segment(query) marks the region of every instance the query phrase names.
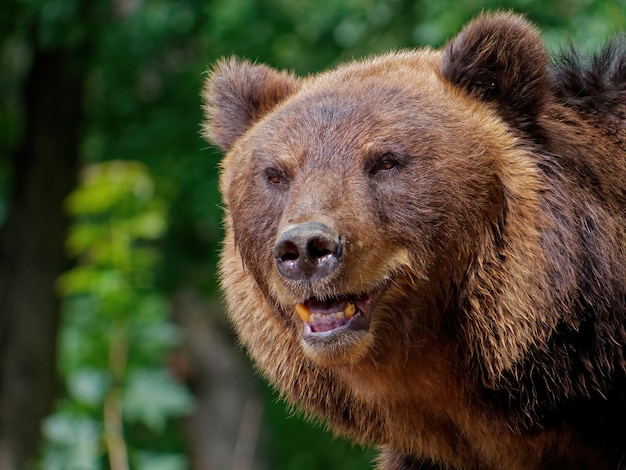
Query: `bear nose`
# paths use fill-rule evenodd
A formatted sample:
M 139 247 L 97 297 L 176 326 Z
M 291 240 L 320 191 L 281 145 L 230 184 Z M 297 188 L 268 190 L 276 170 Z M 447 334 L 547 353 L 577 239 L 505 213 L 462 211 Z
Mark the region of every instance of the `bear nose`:
M 277 268 L 281 275 L 290 280 L 305 280 L 320 279 L 329 275 L 338 266 L 342 251 L 342 244 L 341 237 L 329 227 L 319 222 L 307 222 L 288 227 L 278 238 L 273 253 L 276 262 Z

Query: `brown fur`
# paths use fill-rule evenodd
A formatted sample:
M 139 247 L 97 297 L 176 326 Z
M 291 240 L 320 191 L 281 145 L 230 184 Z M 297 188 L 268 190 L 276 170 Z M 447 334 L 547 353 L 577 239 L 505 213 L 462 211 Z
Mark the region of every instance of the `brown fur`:
M 619 40 L 588 64 L 571 54 L 553 67 L 536 30 L 521 17 L 503 13 L 478 17 L 441 51 L 428 50 L 394 53 L 354 63 L 305 79 L 235 59 L 222 60 L 210 74 L 204 93 L 207 117 L 205 135 L 227 153 L 222 165 L 221 187 L 226 207 L 226 234 L 220 268 L 230 316 L 239 336 L 259 368 L 291 404 L 361 442 L 381 445 L 380 469 L 440 468 L 489 469 L 617 468 L 626 451 L 626 361 L 626 188 L 625 108 L 626 56 Z M 321 222 L 339 234 L 346 244 L 338 268 L 320 279 L 300 283 L 280 275 L 272 253 L 277 239 L 289 226 L 308 221 Z M 374 292 L 378 294 L 368 330 L 350 331 L 321 340 L 306 339 L 293 305 L 311 297 L 323 299 Z M 390 157 L 397 166 L 380 170 Z

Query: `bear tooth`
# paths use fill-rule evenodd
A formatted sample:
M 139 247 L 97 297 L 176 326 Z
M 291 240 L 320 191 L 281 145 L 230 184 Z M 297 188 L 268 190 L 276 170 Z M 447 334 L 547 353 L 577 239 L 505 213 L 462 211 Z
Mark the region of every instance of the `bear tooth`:
M 347 306 L 345 308 L 343 312 L 346 318 L 349 319 L 355 314 L 356 310 L 355 304 L 353 302 L 349 302 Z
M 309 309 L 303 304 L 302 303 L 298 303 L 295 307 L 296 312 L 301 319 L 306 323 L 308 323 L 310 318 L 311 313 Z

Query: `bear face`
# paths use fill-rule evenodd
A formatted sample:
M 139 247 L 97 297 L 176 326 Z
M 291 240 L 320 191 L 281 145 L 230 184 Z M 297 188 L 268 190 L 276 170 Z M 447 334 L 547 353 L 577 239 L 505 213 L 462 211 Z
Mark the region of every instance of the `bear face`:
M 345 328 L 345 318 L 324 335 L 308 335 L 311 325 L 305 324 L 300 333 L 305 353 L 324 363 L 357 361 L 378 342 L 380 351 L 386 351 L 384 332 L 396 331 L 386 339 L 395 343 L 395 334 L 408 328 L 404 324 L 392 329 L 376 326 L 409 319 L 413 316 L 375 315 L 372 322 L 370 310 L 389 311 L 410 307 L 422 311 L 421 326 L 445 320 L 434 304 L 447 304 L 466 274 L 468 263 L 483 249 L 472 240 L 483 240 L 482 231 L 497 231 L 504 212 L 503 192 L 516 193 L 521 206 L 535 204 L 516 185 L 530 189 L 539 185 L 533 166 L 516 148 L 515 138 L 491 104 L 468 99 L 467 90 L 442 77 L 447 66 L 454 75 L 455 53 L 466 59 L 466 50 L 451 47 L 447 55 L 434 51 L 395 54 L 356 64 L 306 80 L 243 62 L 226 61 L 217 66 L 207 87 L 210 138 L 230 153 L 223 162 L 222 189 L 236 237 L 246 241 L 237 246 L 258 287 L 286 312 L 285 317 L 294 316 L 294 306 L 313 303 L 321 313 L 341 314 L 343 307 L 354 304 L 358 311 L 351 323 L 368 328 Z M 279 273 L 280 259 L 272 249 L 286 229 L 308 222 L 320 223 L 341 239 L 343 259 L 329 275 L 312 279 L 290 279 Z M 546 60 L 542 50 L 520 65 L 518 82 L 537 84 L 545 76 L 534 69 Z M 493 65 L 493 77 L 481 79 L 489 89 L 501 70 Z M 502 92 L 522 86 L 508 76 Z M 506 96 L 506 114 L 525 114 L 524 108 L 508 110 L 511 100 Z M 510 19 L 512 29 L 524 27 L 518 19 Z M 538 95 L 533 101 L 538 112 L 541 99 Z M 509 348 L 515 355 L 524 345 Z M 398 304 L 386 309 L 387 299 Z M 330 316 L 316 316 L 323 324 Z M 441 277 L 451 280 L 442 285 Z
M 483 227 L 497 226 L 503 189 L 494 170 L 494 162 L 483 156 L 500 152 L 482 136 L 500 132 L 506 140 L 506 130 L 487 115 L 476 133 L 467 133 L 465 124 L 473 111 L 453 103 L 444 83 L 438 78 L 434 54 L 394 55 L 381 59 L 374 70 L 361 64 L 321 77 L 305 86 L 246 133 L 229 156 L 238 159 L 222 180 L 228 208 L 237 215 L 232 217 L 234 234 L 247 242 L 238 248 L 246 265 L 263 290 L 292 316 L 297 303 L 313 309 L 313 317 L 300 328 L 305 352 L 321 362 L 355 362 L 375 341 L 376 332 L 389 320 L 378 307 L 394 302 L 393 310 L 403 310 L 406 295 L 419 291 L 410 308 L 428 310 L 421 299 L 444 302 L 449 295 L 435 279 L 435 271 L 459 284 L 470 257 L 471 240 L 479 238 Z M 303 246 L 297 247 L 292 239 L 285 242 L 292 249 L 279 253 L 281 239 L 309 223 L 321 224 L 337 240 L 342 251 L 331 271 L 320 273 L 323 255 L 306 262 L 307 244 L 321 240 L 314 234 L 304 235 Z M 355 318 L 338 320 L 335 328 L 323 328 L 327 316 L 342 312 L 349 303 L 356 306 Z M 295 264 L 311 265 L 312 273 L 284 273 L 289 257 L 296 258 Z M 418 86 L 401 86 L 411 81 L 418 83 L 431 82 L 427 93 Z M 365 92 L 370 97 L 366 102 L 360 98 Z M 372 316 L 371 311 L 379 309 L 381 314 Z M 315 334 L 321 327 L 325 334 Z
M 484 15 L 469 25 L 441 51 L 425 50 L 395 53 L 348 64 L 306 79 L 234 59 L 222 60 L 210 74 L 204 93 L 207 138 L 225 151 L 220 184 L 224 198 L 226 235 L 220 268 L 230 319 L 258 367 L 288 400 L 362 442 L 384 445 L 387 451 L 380 461 L 383 468 L 412 468 L 432 461 L 453 468 L 548 468 L 553 465 L 611 466 L 621 458 L 626 435 L 588 432 L 624 417 L 624 407 L 607 398 L 623 396 L 626 301 L 626 221 L 624 96 L 625 62 L 615 50 L 593 66 L 611 77 L 586 101 L 575 79 L 566 83 L 560 78 L 574 66 L 551 69 L 538 32 L 523 19 L 511 14 Z

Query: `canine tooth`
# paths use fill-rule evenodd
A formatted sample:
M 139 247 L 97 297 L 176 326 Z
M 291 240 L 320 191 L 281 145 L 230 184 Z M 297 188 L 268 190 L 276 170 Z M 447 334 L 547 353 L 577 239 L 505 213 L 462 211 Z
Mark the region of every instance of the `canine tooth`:
M 296 312 L 301 319 L 305 322 L 308 323 L 311 315 L 310 311 L 305 305 L 301 303 L 297 303 L 295 307 Z
M 345 308 L 343 312 L 346 318 L 349 319 L 355 314 L 356 310 L 355 304 L 353 302 L 349 302 L 347 306 Z

